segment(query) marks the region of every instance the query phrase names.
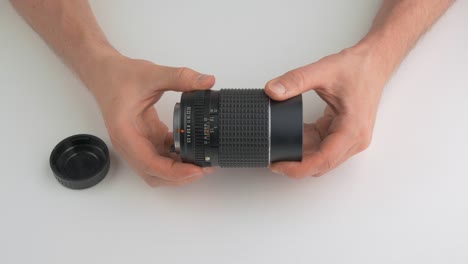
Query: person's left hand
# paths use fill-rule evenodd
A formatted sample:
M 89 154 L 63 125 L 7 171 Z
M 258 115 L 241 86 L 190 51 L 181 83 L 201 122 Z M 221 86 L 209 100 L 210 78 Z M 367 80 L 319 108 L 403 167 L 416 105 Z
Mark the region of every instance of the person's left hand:
M 313 89 L 327 104 L 323 116 L 313 124 L 304 124 L 304 139 L 303 158 L 302 162 L 279 162 L 271 165 L 271 169 L 275 172 L 297 178 L 308 176 L 319 176 L 338 166 L 355 154 L 367 148 L 370 144 L 378 106 L 382 90 L 388 76 L 375 60 L 369 53 L 355 50 L 351 48 L 324 58 L 314 63 L 291 71 L 267 83 L 265 92 L 274 100 L 284 100 Z

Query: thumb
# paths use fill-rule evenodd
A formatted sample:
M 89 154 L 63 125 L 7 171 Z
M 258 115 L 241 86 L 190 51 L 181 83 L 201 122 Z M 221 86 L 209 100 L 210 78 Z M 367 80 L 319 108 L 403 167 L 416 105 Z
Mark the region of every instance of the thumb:
M 208 75 L 200 73 L 189 68 L 183 67 L 179 68 L 171 67 L 163 67 L 163 69 L 159 69 L 158 73 L 155 77 L 160 84 L 162 84 L 165 90 L 171 90 L 175 91 L 186 92 L 196 90 L 202 90 L 209 89 L 214 86 L 215 81 L 215 77 L 212 75 Z
M 319 81 L 320 76 L 318 73 L 317 64 L 309 64 L 311 65 L 304 66 L 288 72 L 281 76 L 274 79 L 270 81 L 266 84 L 265 91 L 269 97 L 273 98 L 271 99 L 282 101 L 316 88 L 320 86 Z

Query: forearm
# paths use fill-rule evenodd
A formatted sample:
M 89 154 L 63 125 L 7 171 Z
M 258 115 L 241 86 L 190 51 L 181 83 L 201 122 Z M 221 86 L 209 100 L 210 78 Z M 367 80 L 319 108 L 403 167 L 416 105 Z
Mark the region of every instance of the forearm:
M 366 50 L 371 57 L 376 61 L 383 77 L 388 79 L 393 71 L 398 67 L 401 62 L 418 40 L 431 26 L 449 7 L 455 0 L 384 0 L 380 9 L 369 32 L 356 46 L 357 49 Z
M 77 1 L 61 0 L 10 0 L 17 11 L 63 60 L 70 67 L 74 70 L 85 83 L 96 66 L 97 62 L 108 56 L 114 55 L 118 52 L 112 47 L 99 27 L 90 7 L 88 1 L 82 0 Z

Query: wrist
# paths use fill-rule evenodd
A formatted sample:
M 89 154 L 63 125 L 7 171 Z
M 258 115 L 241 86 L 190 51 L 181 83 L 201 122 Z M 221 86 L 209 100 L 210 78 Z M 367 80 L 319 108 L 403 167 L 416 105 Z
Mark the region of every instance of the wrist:
M 363 63 L 363 67 L 367 73 L 367 74 L 371 74 L 379 81 L 381 86 L 384 86 L 400 63 L 402 58 L 391 52 L 393 50 L 386 47 L 385 40 L 382 36 L 378 36 L 373 34 L 369 34 L 356 44 L 349 49 L 355 54 L 357 54 L 362 57 Z
M 76 55 L 76 58 L 73 62 L 72 67 L 82 81 L 95 96 L 102 93 L 98 90 L 103 88 L 101 84 L 109 74 L 109 65 L 112 65 L 111 61 L 114 61 L 120 58 L 125 58 L 118 51 L 105 41 L 90 41 L 82 44 Z
M 85 83 L 96 74 L 96 72 L 103 68 L 102 67 L 105 61 L 109 59 L 109 58 L 122 56 L 118 51 L 105 41 L 84 41 L 80 46 L 77 53 L 76 52 L 72 67 L 78 75 Z

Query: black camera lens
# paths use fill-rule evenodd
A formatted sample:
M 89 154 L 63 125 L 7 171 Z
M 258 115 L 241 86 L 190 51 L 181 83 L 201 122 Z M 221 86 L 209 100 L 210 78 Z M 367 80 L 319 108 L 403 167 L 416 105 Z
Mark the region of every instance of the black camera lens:
M 180 103 L 175 104 L 173 121 L 174 131 L 174 148 L 184 162 L 192 163 L 204 167 L 214 166 L 225 167 L 267 167 L 270 163 L 280 161 L 300 161 L 302 157 L 303 129 L 302 95 L 283 101 L 275 101 L 269 98 L 262 89 L 222 89 L 218 91 L 199 91 L 182 93 Z

